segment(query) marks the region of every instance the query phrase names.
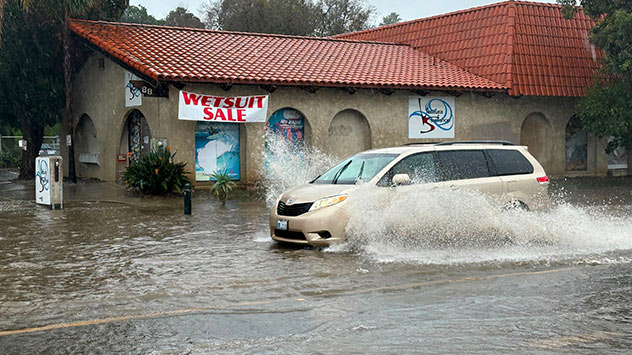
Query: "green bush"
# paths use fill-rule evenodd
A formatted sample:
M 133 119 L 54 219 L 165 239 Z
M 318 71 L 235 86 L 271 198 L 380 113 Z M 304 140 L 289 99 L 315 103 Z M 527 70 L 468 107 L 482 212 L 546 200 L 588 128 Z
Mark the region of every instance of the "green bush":
M 217 171 L 211 175 L 211 179 L 212 178 L 216 179 L 214 183 L 211 187 L 210 192 L 216 196 L 224 204 L 228 195 L 228 194 L 236 184 L 232 181 L 230 179 L 228 175 L 225 171 L 221 172 Z
M 0 154 L 0 168 L 18 168 L 20 167 L 21 159 L 8 153 L 4 152 Z
M 181 192 L 185 184 L 190 182 L 186 175 L 185 167 L 187 163 L 173 163 L 174 154 L 167 149 L 165 150 L 152 151 L 149 155 L 143 155 L 136 161 L 131 163 L 124 172 L 123 178 L 128 188 L 137 190 L 144 194 L 159 195 L 166 194 L 174 191 Z

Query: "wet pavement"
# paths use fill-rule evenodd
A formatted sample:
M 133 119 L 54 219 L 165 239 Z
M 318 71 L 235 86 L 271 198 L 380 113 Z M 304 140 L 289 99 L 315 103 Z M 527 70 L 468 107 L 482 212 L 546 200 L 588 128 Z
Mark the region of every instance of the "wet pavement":
M 440 245 L 431 250 L 414 250 L 415 244 L 400 249 L 386 242 L 356 240 L 353 245 L 326 249 L 292 248 L 275 244 L 268 238 L 268 213 L 264 202 L 241 196 L 222 205 L 197 190 L 192 216 L 183 216 L 180 198 L 141 198 L 129 196 L 117 184 L 88 182 L 65 185 L 65 210 L 52 210 L 33 204 L 32 182 L 6 183 L 7 173 L 0 172 L 0 348 L 2 353 L 151 353 L 155 354 L 260 353 L 381 353 L 387 354 L 412 353 L 630 353 L 632 339 L 632 179 L 589 179 L 557 181 L 552 190 L 567 202 L 555 211 L 560 220 L 583 217 L 588 221 L 560 225 L 567 230 L 580 223 L 567 234 L 581 236 L 571 253 L 560 252 L 569 242 L 565 239 L 540 245 L 514 244 L 512 248 L 471 246 L 476 257 L 454 259 L 456 249 Z M 602 249 L 584 239 L 591 236 L 605 238 Z M 547 221 L 540 224 L 556 235 L 565 234 Z M 514 217 L 536 219 L 545 217 L 527 215 Z

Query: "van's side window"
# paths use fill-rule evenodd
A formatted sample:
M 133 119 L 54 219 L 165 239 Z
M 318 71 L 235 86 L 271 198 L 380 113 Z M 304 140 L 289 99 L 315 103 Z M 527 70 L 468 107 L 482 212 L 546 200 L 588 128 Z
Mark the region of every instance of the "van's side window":
M 458 150 L 456 151 L 442 151 L 436 152 L 437 162 L 437 171 L 441 181 L 466 179 L 487 177 L 490 176 L 487 160 L 482 150 Z
M 499 176 L 509 175 L 528 174 L 533 173 L 534 169 L 532 165 L 519 151 L 513 150 L 489 149 L 487 151 L 490 156 Z
M 392 179 L 397 174 L 408 174 L 411 179 L 411 184 L 418 184 L 432 182 L 436 181 L 436 176 L 434 158 L 431 152 L 422 153 L 411 155 L 403 159 L 390 169 L 383 177 L 378 184 L 381 186 L 388 186 L 392 185 Z

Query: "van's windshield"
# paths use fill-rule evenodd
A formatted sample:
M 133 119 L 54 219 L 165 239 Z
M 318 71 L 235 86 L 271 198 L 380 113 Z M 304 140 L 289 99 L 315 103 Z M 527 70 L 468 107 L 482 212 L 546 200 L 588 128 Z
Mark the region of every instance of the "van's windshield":
M 345 160 L 321 175 L 311 183 L 320 184 L 355 184 L 360 181 L 368 181 L 372 178 L 387 165 L 396 158 L 400 154 L 361 153 Z

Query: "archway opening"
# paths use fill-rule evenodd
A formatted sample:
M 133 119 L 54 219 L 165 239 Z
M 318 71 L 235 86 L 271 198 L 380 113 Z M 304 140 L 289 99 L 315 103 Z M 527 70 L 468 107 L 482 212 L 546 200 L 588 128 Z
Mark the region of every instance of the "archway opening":
M 521 127 L 520 136 L 520 144 L 528 147 L 531 154 L 542 163 L 546 157 L 546 148 L 551 145 L 548 139 L 551 127 L 550 123 L 546 117 L 541 113 L 532 113 L 525 118 Z
M 343 158 L 371 148 L 371 130 L 368 122 L 366 118 L 361 112 L 351 109 L 347 109 L 335 115 L 329 126 L 328 133 L 328 137 L 335 144 L 329 144 L 325 146 L 329 154 L 338 158 Z
M 96 128 L 91 118 L 86 114 L 81 116 L 78 122 L 74 137 L 75 143 L 75 149 L 77 156 L 77 161 L 80 163 L 76 165 L 77 172 L 77 176 L 82 177 L 90 177 L 94 175 L 100 164 L 100 146 Z
M 566 159 L 566 171 L 586 171 L 588 164 L 588 156 L 587 152 L 588 138 L 588 134 L 583 128 L 581 121 L 577 116 L 573 116 L 569 121 L 566 127 L 565 139 Z
M 129 162 L 137 161 L 142 155 L 149 154 L 151 149 L 151 131 L 148 123 L 144 115 L 139 110 L 135 109 L 129 113 L 125 123 L 121 137 L 119 153 L 123 154 L 127 154 Z
M 311 128 L 308 121 L 302 113 L 296 109 L 290 107 L 286 107 L 275 111 L 268 120 L 267 125 L 268 131 L 277 137 L 284 138 L 287 142 L 291 142 L 298 146 L 305 146 L 310 144 L 311 138 Z

